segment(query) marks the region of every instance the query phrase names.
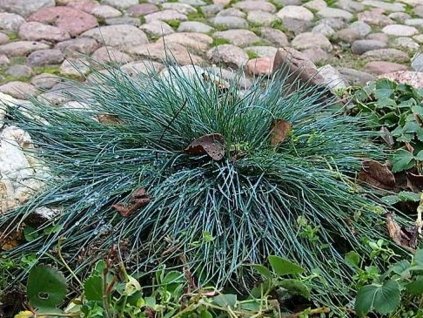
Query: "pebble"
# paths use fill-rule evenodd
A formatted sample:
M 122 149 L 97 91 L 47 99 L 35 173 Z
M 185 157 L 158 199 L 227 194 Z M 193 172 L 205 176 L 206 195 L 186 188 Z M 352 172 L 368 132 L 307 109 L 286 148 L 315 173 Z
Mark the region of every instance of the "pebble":
M 68 59 L 63 62 L 60 67 L 60 73 L 65 76 L 68 76 L 80 78 L 84 78 L 90 71 L 90 67 L 88 62 L 84 59 L 80 58 L 75 58 L 77 59 Z
M 7 74 L 15 78 L 25 78 L 30 77 L 33 73 L 31 67 L 30 67 L 26 65 L 14 64 L 16 65 L 12 65 L 6 70 L 6 74 Z
M 303 55 L 309 59 L 309 60 L 315 64 L 319 64 L 328 60 L 330 56 L 326 51 L 320 48 L 311 48 L 303 51 L 302 50 Z
M 418 53 L 413 57 L 411 65 L 412 69 L 419 72 L 423 72 L 423 53 Z
M 377 32 L 379 33 L 374 33 L 368 34 L 367 39 L 376 40 L 381 41 L 387 43 L 389 39 L 389 36 L 383 33 Z
M 4 54 L 0 54 L 0 66 L 8 65 L 10 62 L 9 58 L 5 55 Z
M 318 74 L 323 78 L 323 82 L 329 89 L 334 90 L 345 89 L 348 85 L 348 84 L 341 75 L 337 69 L 330 65 L 326 65 L 321 67 L 318 69 Z
M 372 31 L 371 27 L 366 23 L 362 21 L 356 21 L 352 23 L 351 23 L 348 28 L 355 31 L 363 38 L 367 35 Z
M 382 32 L 388 35 L 397 36 L 412 36 L 418 33 L 418 31 L 415 27 L 397 24 L 391 24 L 393 25 L 388 25 L 383 28 Z
M 265 26 L 271 26 L 274 22 L 279 21 L 279 18 L 273 14 L 268 12 L 260 11 L 251 11 L 248 13 L 247 20 L 251 23 L 252 23 L 256 25 Z
M 260 34 L 262 38 L 268 41 L 277 47 L 284 47 L 289 45 L 289 42 L 287 37 L 285 33 L 277 29 L 276 29 L 264 27 L 260 29 Z
M 260 11 L 269 12 L 271 13 L 276 12 L 276 8 L 272 3 L 265 1 L 261 1 L 247 0 L 245 1 L 241 1 L 234 4 L 233 7 L 236 8 L 240 9 L 244 11 Z
M 64 41 L 65 40 L 70 39 L 70 34 L 66 31 L 64 31 L 59 28 L 54 26 L 48 25 L 38 22 L 28 22 L 21 25 L 19 29 L 19 35 L 22 39 L 27 40 L 31 40 L 35 41 L 44 40 L 56 42 Z
M 349 68 L 340 67 L 338 70 L 341 75 L 349 84 L 350 85 L 364 85 L 371 81 L 375 80 L 375 76 L 369 73 Z
M 210 4 L 212 5 L 203 6 L 202 5 L 201 10 L 204 16 L 206 17 L 210 17 L 218 13 L 223 10 L 224 6 L 221 4 Z
M 166 35 L 171 34 L 175 32 L 172 27 L 171 27 L 166 23 L 165 22 L 156 20 L 146 24 L 141 25 L 140 28 L 142 30 L 146 33 L 151 36 L 157 37 Z
M 133 61 L 132 57 L 129 55 L 117 49 L 112 47 L 107 47 L 105 46 L 98 49 L 93 53 L 91 57 L 97 62 L 100 63 L 105 63 L 124 64 Z
M 227 44 L 221 45 L 213 48 L 208 51 L 207 54 L 208 59 L 213 63 L 223 63 L 230 67 L 235 69 L 243 67 L 247 63 L 248 59 L 248 55 L 240 48 L 234 45 Z
M 423 26 L 423 18 L 416 18 L 414 19 L 409 19 L 405 20 L 405 24 L 410 26 L 414 26 L 421 27 Z
M 45 23 L 52 24 L 56 26 L 61 30 L 69 34 L 73 37 L 78 35 L 83 32 L 93 28 L 97 26 L 97 19 L 92 15 L 82 11 L 69 7 L 65 7 L 57 6 L 59 7 L 44 8 L 36 12 L 29 17 L 27 21 L 33 21 Z
M 286 18 L 291 19 L 308 21 L 312 21 L 314 18 L 314 16 L 312 12 L 306 8 L 301 6 L 293 6 L 289 5 L 284 7 L 277 13 L 277 16 L 283 20 L 288 19 Z
M 349 12 L 345 10 L 334 8 L 327 7 L 317 12 L 317 15 L 324 18 L 338 18 L 342 19 L 346 21 L 349 21 L 353 19 L 353 15 Z
M 197 13 L 197 9 L 190 5 L 181 3 L 173 2 L 169 2 L 167 3 L 163 3 L 162 6 L 165 10 L 166 9 L 174 10 L 182 14 L 187 15 L 191 13 Z
M 227 16 L 238 17 L 245 18 L 246 17 L 246 13 L 238 9 L 234 8 L 229 8 L 222 10 L 216 14 L 218 15 L 216 16 Z
M 233 45 L 243 47 L 252 45 L 260 41 L 260 39 L 256 34 L 249 30 L 243 30 L 239 29 L 241 30 L 230 30 L 218 32 L 216 32 L 212 35 L 216 38 L 220 38 L 224 39 L 228 41 Z
M 381 41 L 375 40 L 357 40 L 352 43 L 351 49 L 354 54 L 358 54 L 360 55 L 368 51 L 384 48 L 386 47 L 386 43 Z
M 304 4 L 304 8 L 305 7 L 312 10 L 317 11 L 322 10 L 326 8 L 327 8 L 327 3 L 323 0 L 314 0 L 307 2 Z
M 397 82 L 406 84 L 422 89 L 423 87 L 423 73 L 421 72 L 405 71 L 399 71 L 395 72 L 386 74 L 383 75 L 384 78 L 388 78 L 392 80 Z
M 32 52 L 28 57 L 27 60 L 28 65 L 33 66 L 42 66 L 56 64 L 60 64 L 64 59 L 64 55 L 61 50 L 57 49 L 48 49 L 44 50 L 41 50 Z
M 136 5 L 140 2 L 137 0 L 102 0 L 102 3 L 120 9 L 126 9 L 134 5 Z
M 408 14 L 404 12 L 394 12 L 390 14 L 389 13 L 388 17 L 396 21 L 397 22 L 403 23 L 406 20 L 411 18 L 412 17 Z
M 341 9 L 351 12 L 359 12 L 364 10 L 364 6 L 363 4 L 353 0 L 338 0 L 335 4 L 335 6 Z
M 8 42 L 9 42 L 9 38 L 6 34 L 2 33 L 0 33 L 0 45 L 4 44 Z
M 15 98 L 22 99 L 26 99 L 33 96 L 37 95 L 38 91 L 33 85 L 25 82 L 17 81 L 11 81 L 7 83 L 0 86 L 0 92 L 6 94 L 7 94 Z
M 389 48 L 384 48 L 380 49 L 377 49 L 365 52 L 362 56 L 364 58 L 369 61 L 383 60 L 384 61 L 390 62 L 405 63 L 409 61 L 409 57 L 407 53 L 404 52 L 397 49 Z
M 31 83 L 33 85 L 38 89 L 42 90 L 46 90 L 51 88 L 62 81 L 62 79 L 58 76 L 48 73 L 43 73 L 38 75 L 37 75 L 32 78 Z
M 328 25 L 326 24 L 318 24 L 312 29 L 312 33 L 318 33 L 324 35 L 325 37 L 329 37 L 335 34 L 335 30 Z
M 57 43 L 55 47 L 63 52 L 67 56 L 76 56 L 81 54 L 85 54 L 87 55 L 93 53 L 96 49 L 100 47 L 100 45 L 95 39 L 86 37 L 77 38 Z
M 148 74 L 152 72 L 156 72 L 157 73 L 161 71 L 164 67 L 165 66 L 161 63 L 155 62 L 147 60 L 143 60 L 141 61 L 131 62 L 121 66 L 120 69 L 124 72 L 130 76 L 136 76 L 140 74 Z
M 423 34 L 418 34 L 420 35 L 413 36 L 413 38 L 416 42 L 421 43 L 423 43 Z
M 159 11 L 159 9 L 156 5 L 149 3 L 140 3 L 142 4 L 137 4 L 128 8 L 127 12 L 130 16 L 134 17 L 138 17 L 142 16 Z
M 0 12 L 0 30 L 10 31 L 13 32 L 17 32 L 22 24 L 25 23 L 25 19 L 21 16 L 17 14 L 4 12 Z
M 382 9 L 375 8 L 375 9 L 364 11 L 357 14 L 358 21 L 362 21 L 371 25 L 380 26 L 384 26 L 395 23 L 393 21 L 393 20 L 383 14 L 384 10 Z
M 138 18 L 123 16 L 125 17 L 121 17 L 111 18 L 105 19 L 105 24 L 108 25 L 126 25 L 139 26 L 141 23 L 140 19 Z
M 420 49 L 420 45 L 411 38 L 407 37 L 398 37 L 394 39 L 393 39 L 391 43 L 392 46 L 396 48 L 408 50 L 412 52 L 414 52 Z
M 405 10 L 405 5 L 402 3 L 397 2 L 393 3 L 391 3 L 375 0 L 366 0 L 362 1 L 362 5 L 374 7 L 388 11 L 397 12 L 401 12 Z
M 216 27 L 228 29 L 241 29 L 248 28 L 248 24 L 246 20 L 244 18 L 233 16 L 216 16 L 215 18 L 211 19 L 211 23 Z
M 56 4 L 54 0 L 0 0 L 0 9 L 3 9 L 4 11 L 16 13 L 25 17 L 37 11 L 42 8 L 47 7 L 52 7 Z
M 353 42 L 362 38 L 359 32 L 356 30 L 348 28 L 346 28 L 336 32 L 333 38 L 337 41 L 340 42 L 353 43 Z
M 267 56 L 270 57 L 274 57 L 278 49 L 272 46 L 249 46 L 251 47 L 247 47 L 243 50 L 248 53 L 249 52 L 250 52 L 254 54 L 258 57 L 263 57 Z
M 205 33 L 209 33 L 213 31 L 214 29 L 208 25 L 204 23 L 195 21 L 185 21 L 187 22 L 182 22 L 179 26 L 177 31 L 180 32 L 188 32 Z
M 292 47 L 293 47 L 298 50 L 304 50 L 306 49 L 319 47 L 329 52 L 330 51 L 332 50 L 332 45 L 328 39 L 323 35 L 318 33 L 307 32 L 298 35 L 293 39 L 291 43 Z
M 11 42 L 6 44 L 0 45 L 0 54 L 4 54 L 10 57 L 19 56 L 25 56 L 34 51 L 38 50 L 47 49 L 51 46 L 45 43 L 33 41 L 17 41 L 15 42 Z
M 97 42 L 102 43 L 107 46 L 117 46 L 122 49 L 125 50 L 133 46 L 139 45 L 143 44 L 148 43 L 147 37 L 142 30 L 134 26 L 128 25 L 113 25 L 111 26 L 103 26 L 89 30 L 82 34 L 82 36 L 89 37 L 95 39 Z
M 175 10 L 162 10 L 164 11 L 160 11 L 146 15 L 145 18 L 146 23 L 150 23 L 150 22 L 158 20 L 163 21 L 169 21 L 174 20 L 185 21 L 187 20 L 187 16 Z
M 100 5 L 95 7 L 91 10 L 91 14 L 95 16 L 96 17 L 104 19 L 118 17 L 122 15 L 122 12 L 108 5 Z
M 208 35 L 200 33 L 175 33 L 168 35 L 164 36 L 163 39 L 159 39 L 158 42 L 168 44 L 178 44 L 186 48 L 193 49 L 191 50 L 199 53 L 206 52 L 209 48 L 212 43 L 213 43 L 213 39 Z
M 368 63 L 364 66 L 364 70 L 369 73 L 379 75 L 381 74 L 394 72 L 403 70 L 407 70 L 407 68 L 405 65 L 391 62 L 383 61 L 373 61 Z
M 249 60 L 245 66 L 245 69 L 246 73 L 252 76 L 265 76 L 270 75 L 272 74 L 273 66 L 273 62 L 274 58 L 272 57 L 264 56 L 266 57 L 260 57 Z

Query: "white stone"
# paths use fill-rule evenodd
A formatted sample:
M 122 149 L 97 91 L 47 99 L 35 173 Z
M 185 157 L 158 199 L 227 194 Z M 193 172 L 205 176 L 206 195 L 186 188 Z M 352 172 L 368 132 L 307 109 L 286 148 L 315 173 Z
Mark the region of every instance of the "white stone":
M 314 17 L 313 13 L 311 11 L 304 7 L 300 6 L 295 6 L 290 5 L 283 7 L 277 14 L 278 17 L 282 19 L 287 19 L 285 18 L 307 21 L 312 21 Z
M 415 27 L 397 24 L 391 24 L 393 25 L 388 25 L 383 28 L 382 32 L 389 35 L 398 36 L 412 36 L 418 33 L 418 31 Z
M 334 68 L 333 66 L 329 65 L 325 65 L 318 69 L 320 75 L 324 78 L 324 82 L 328 87 L 329 89 L 334 90 L 342 89 L 347 88 L 348 84 L 343 78 L 339 71 Z

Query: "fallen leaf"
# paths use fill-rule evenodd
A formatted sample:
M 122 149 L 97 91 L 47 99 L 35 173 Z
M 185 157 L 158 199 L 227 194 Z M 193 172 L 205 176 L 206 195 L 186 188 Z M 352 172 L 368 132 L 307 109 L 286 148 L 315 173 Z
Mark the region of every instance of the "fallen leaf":
M 134 192 L 131 196 L 130 202 L 128 203 L 119 202 L 119 203 L 112 205 L 112 208 L 116 209 L 123 217 L 128 217 L 134 213 L 135 211 L 144 206 L 148 204 L 151 200 L 150 196 L 147 194 L 145 189 L 144 188 L 140 188 L 135 191 Z
M 109 124 L 121 124 L 122 122 L 118 117 L 117 115 L 107 114 L 101 114 L 97 116 L 97 118 L 100 123 Z
M 292 128 L 292 124 L 285 120 L 281 119 L 277 119 L 272 123 L 271 134 L 271 145 L 273 146 L 277 146 L 283 142 L 286 138 L 290 132 Z
M 382 126 L 380 130 L 381 137 L 390 147 L 394 145 L 394 139 L 390 131 L 384 126 Z
M 404 229 L 395 221 L 392 213 L 386 213 L 386 224 L 389 236 L 396 244 L 408 250 L 409 251 L 414 252 L 417 246 L 418 228 L 416 227 Z
M 23 236 L 21 231 L 17 231 L 15 232 L 7 235 L 4 237 L 1 233 L 0 236 L 0 249 L 5 251 L 10 250 L 18 246 L 23 239 Z
M 365 160 L 362 164 L 362 168 L 358 176 L 359 180 L 368 184 L 374 187 L 384 189 L 393 189 L 395 186 L 395 177 L 386 164 L 383 164 L 374 160 Z
M 191 155 L 202 155 L 206 154 L 216 161 L 223 159 L 225 153 L 224 144 L 224 139 L 222 135 L 217 133 L 212 134 L 208 134 L 196 139 L 192 142 L 185 148 L 185 152 Z

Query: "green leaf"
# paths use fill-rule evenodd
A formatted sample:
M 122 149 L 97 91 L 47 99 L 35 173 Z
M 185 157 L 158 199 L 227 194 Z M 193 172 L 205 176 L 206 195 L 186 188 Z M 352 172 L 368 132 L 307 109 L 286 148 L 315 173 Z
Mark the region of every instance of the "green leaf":
M 206 310 L 202 310 L 200 314 L 200 318 L 213 318 L 212 312 L 211 314 L 208 310 L 204 309 Z
M 310 291 L 308 287 L 302 282 L 300 280 L 292 279 L 284 279 L 277 284 L 281 287 L 282 287 L 287 290 L 290 295 L 298 295 L 308 299 L 310 298 Z
M 26 241 L 30 242 L 38 238 L 40 235 L 35 228 L 34 228 L 30 226 L 25 226 L 23 230 L 24 237 Z
M 277 275 L 281 276 L 293 274 L 299 274 L 305 271 L 304 270 L 304 269 L 298 265 L 290 261 L 275 255 L 272 255 L 268 257 L 269 262 L 273 270 Z
M 389 280 L 380 285 L 373 284 L 362 287 L 358 292 L 355 303 L 355 310 L 359 316 L 363 316 L 370 312 L 374 310 L 382 315 L 391 313 L 399 306 L 400 302 L 400 287 L 397 281 Z
M 66 290 L 67 288 L 66 281 L 62 273 L 57 270 L 47 266 L 41 265 L 35 267 L 30 271 L 27 284 L 27 293 L 29 301 L 31 305 L 41 310 L 54 310 L 62 303 L 66 295 Z
M 89 301 L 102 301 L 103 293 L 103 278 L 98 275 L 93 275 L 95 276 L 90 276 L 84 283 L 84 292 L 85 298 Z
M 415 252 L 413 260 L 415 264 L 422 266 L 423 266 L 423 249 L 419 249 Z
M 132 276 L 128 276 L 128 282 L 126 282 L 124 290 L 124 295 L 129 296 L 130 296 L 141 290 L 141 286 L 139 282 L 134 278 Z
M 224 307 L 230 307 L 234 308 L 236 304 L 237 300 L 237 295 L 233 294 L 222 294 L 212 298 L 213 303 L 219 306 Z
M 241 309 L 247 311 L 256 312 L 260 311 L 260 305 L 261 305 L 260 301 L 253 299 L 249 300 L 246 300 L 239 303 Z
M 416 278 L 414 281 L 407 284 L 405 286 L 406 291 L 410 294 L 416 296 L 422 295 L 423 293 L 423 276 L 418 276 L 420 277 L 416 277 Z
M 422 150 L 420 151 L 419 151 L 415 157 L 417 160 L 422 161 L 423 161 L 423 150 Z
M 361 259 L 360 255 L 356 252 L 354 251 L 350 251 L 345 255 L 345 259 L 347 263 L 356 268 L 358 268 L 360 265 Z
M 419 115 L 423 115 L 423 106 L 414 106 L 411 108 L 413 113 L 415 113 Z
M 272 272 L 266 267 L 262 265 L 258 264 L 253 264 L 252 267 L 253 268 L 258 272 L 265 278 L 272 278 Z
M 393 205 L 401 201 L 398 195 L 389 195 L 381 198 L 381 199 L 385 204 L 389 205 Z
M 408 272 L 410 268 L 410 262 L 406 260 L 402 260 L 394 264 L 389 270 L 396 274 L 401 275 L 405 272 L 407 271 Z
M 409 169 L 410 168 L 414 165 L 414 157 L 412 153 L 403 149 L 400 149 L 394 153 L 392 159 L 392 163 L 393 167 L 392 170 L 394 173 Z
M 171 271 L 166 274 L 161 283 L 161 284 L 166 285 L 177 283 L 181 283 L 184 281 L 184 277 L 182 273 L 178 271 Z

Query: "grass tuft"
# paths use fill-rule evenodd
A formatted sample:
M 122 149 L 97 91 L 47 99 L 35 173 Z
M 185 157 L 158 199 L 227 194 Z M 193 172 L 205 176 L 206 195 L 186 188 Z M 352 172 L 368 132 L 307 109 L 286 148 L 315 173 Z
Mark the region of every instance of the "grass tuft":
M 294 260 L 313 274 L 318 300 L 326 304 L 330 294 L 339 300 L 349 298 L 351 271 L 343 255 L 352 249 L 364 255 L 370 252 L 362 242 L 364 238 L 380 238 L 383 219 L 380 206 L 369 198 L 372 194 L 354 184 L 354 174 L 361 166 L 362 158 L 379 158 L 383 152 L 371 143 L 374 134 L 361 128 L 361 119 L 344 116 L 335 110 L 333 100 L 322 99 L 324 93 L 308 88 L 297 88 L 291 95 L 280 92 L 286 80 L 281 74 L 257 82 L 247 91 L 241 92 L 235 80 L 227 91 L 222 91 L 211 81 L 205 81 L 199 72 L 188 78 L 179 68 L 170 68 L 167 77 L 153 73 L 132 78 L 113 68 L 106 74 L 99 73 L 100 82 L 79 87 L 72 98 L 90 106 L 85 109 L 61 109 L 36 100 L 31 109 L 9 108 L 8 124 L 20 126 L 31 135 L 43 160 L 54 176 L 46 189 L 26 205 L 1 216 L 0 225 L 7 233 L 31 222 L 29 216 L 36 206 L 62 207 L 62 214 L 35 229 L 40 233 L 35 239 L 8 252 L 7 256 L 14 260 L 24 253 L 35 252 L 42 258 L 51 257 L 60 240 L 63 258 L 70 264 L 77 264 L 76 273 L 85 272 L 89 266 L 118 246 L 123 260 L 131 272 L 144 271 L 164 262 L 171 266 L 187 265 L 202 282 L 213 281 L 219 286 L 229 283 L 237 287 L 250 284 L 255 279 L 244 264 L 264 262 L 268 255 L 275 254 Z M 218 162 L 206 156 L 189 155 L 183 151 L 195 138 L 218 132 L 224 137 L 224 158 Z M 128 217 L 122 217 L 112 205 L 130 200 L 132 192 L 143 187 L 152 200 Z M 273 122 L 282 119 L 292 124 L 292 130 L 286 140 L 276 147 L 270 144 L 270 132 Z M 96 119 L 103 114 L 111 114 L 115 120 L 110 123 L 101 123 Z M 53 226 L 55 230 L 46 235 L 42 230 Z

